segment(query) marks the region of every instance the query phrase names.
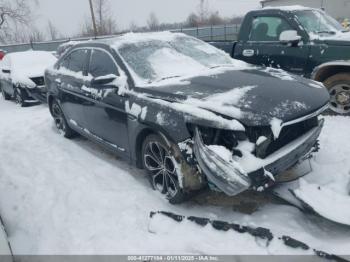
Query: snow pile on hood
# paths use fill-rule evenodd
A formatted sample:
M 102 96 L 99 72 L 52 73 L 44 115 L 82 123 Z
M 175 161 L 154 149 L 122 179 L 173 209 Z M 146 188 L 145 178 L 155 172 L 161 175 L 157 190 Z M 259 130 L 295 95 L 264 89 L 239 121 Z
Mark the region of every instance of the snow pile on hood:
M 50 52 L 42 51 L 25 51 L 23 52 L 19 52 L 7 54 L 4 59 L 2 66 L 2 68 L 11 70 L 11 77 L 13 84 L 18 85 L 23 85 L 27 87 L 32 88 L 36 86 L 34 82 L 29 78 L 36 77 L 43 77 L 45 69 L 53 65 L 58 59 Z
M 277 69 L 270 67 L 266 67 L 266 68 L 261 71 L 263 71 L 273 76 L 282 80 L 289 81 L 294 81 L 295 79 L 292 75 L 285 71 L 281 69 Z
M 235 118 L 241 118 L 242 113 L 238 106 L 238 104 L 247 93 L 249 91 L 257 87 L 258 86 L 245 86 L 247 87 L 234 88 L 227 92 L 212 95 L 202 100 L 193 98 L 189 98 L 183 102 L 186 104 L 193 105 L 219 113 L 228 116 Z
M 310 39 L 313 40 L 325 40 L 342 41 L 350 41 L 350 32 L 343 32 L 339 31 L 335 33 L 337 34 L 331 35 L 321 35 L 313 33 L 309 33 L 310 35 Z

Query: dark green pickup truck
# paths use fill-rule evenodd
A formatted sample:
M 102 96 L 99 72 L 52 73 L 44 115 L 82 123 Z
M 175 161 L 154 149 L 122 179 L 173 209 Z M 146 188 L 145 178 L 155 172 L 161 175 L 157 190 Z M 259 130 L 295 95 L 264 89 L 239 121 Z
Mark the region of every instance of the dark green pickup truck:
M 282 69 L 292 73 L 323 82 L 328 89 L 331 95 L 330 109 L 334 112 L 339 114 L 350 115 L 350 33 L 343 28 L 337 21 L 329 16 L 323 11 L 316 9 L 295 6 L 293 7 L 267 8 L 249 12 L 246 16 L 241 27 L 237 42 L 212 42 L 213 45 L 229 53 L 233 57 L 247 62 L 253 64 L 273 67 Z

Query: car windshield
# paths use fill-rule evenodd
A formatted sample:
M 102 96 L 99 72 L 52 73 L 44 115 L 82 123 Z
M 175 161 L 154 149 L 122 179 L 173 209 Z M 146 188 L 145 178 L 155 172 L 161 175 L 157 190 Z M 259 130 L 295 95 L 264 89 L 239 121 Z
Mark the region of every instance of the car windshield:
M 301 11 L 296 11 L 295 13 L 299 21 L 302 25 L 309 33 L 324 34 L 335 34 L 339 32 L 345 31 L 343 27 L 334 19 L 325 13 L 321 11 L 315 10 L 303 10 Z
M 227 54 L 219 50 L 212 46 L 194 38 L 185 36 L 176 36 L 169 39 L 150 39 L 129 43 L 125 43 L 118 48 L 119 53 L 129 67 L 143 83 L 148 83 L 159 82 L 166 79 L 198 74 L 206 70 L 222 66 L 234 66 L 234 60 Z

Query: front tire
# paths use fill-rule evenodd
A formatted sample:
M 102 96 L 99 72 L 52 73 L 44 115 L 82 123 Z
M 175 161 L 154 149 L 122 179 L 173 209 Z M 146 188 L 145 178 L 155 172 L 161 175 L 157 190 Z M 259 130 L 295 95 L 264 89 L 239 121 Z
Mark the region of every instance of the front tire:
M 25 96 L 22 89 L 18 88 L 15 88 L 14 90 L 14 94 L 15 102 L 22 107 L 25 107 L 27 105 L 25 101 Z
M 149 135 L 144 141 L 142 149 L 142 160 L 144 169 L 148 172 L 151 185 L 153 189 L 158 191 L 165 196 L 168 201 L 172 204 L 179 204 L 187 200 L 189 195 L 183 191 L 179 184 L 178 177 L 175 160 L 172 154 L 170 149 L 162 138 L 158 135 Z
M 329 91 L 331 97 L 330 104 L 330 113 L 333 114 L 338 114 L 346 116 L 350 116 L 350 74 L 348 73 L 341 73 L 333 76 L 332 76 L 325 81 L 324 84 L 327 88 Z
M 59 104 L 56 100 L 54 100 L 51 105 L 51 109 L 52 115 L 54 119 L 55 125 L 57 129 L 64 137 L 69 139 L 74 137 L 76 136 L 76 132 L 69 127 L 67 123 L 66 119 L 61 108 Z

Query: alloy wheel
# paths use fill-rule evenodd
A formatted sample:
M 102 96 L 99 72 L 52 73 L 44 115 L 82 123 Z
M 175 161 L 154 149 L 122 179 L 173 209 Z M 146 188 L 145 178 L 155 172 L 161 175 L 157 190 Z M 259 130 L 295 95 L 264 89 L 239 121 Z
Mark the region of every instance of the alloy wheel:
M 146 169 L 152 174 L 151 180 L 153 187 L 160 192 L 170 198 L 174 197 L 178 192 L 178 180 L 176 172 L 176 168 L 172 158 L 169 153 L 167 149 L 157 141 L 150 141 L 146 146 L 144 152 L 144 162 Z
M 331 95 L 330 104 L 330 109 L 335 112 L 341 114 L 346 114 L 350 112 L 350 85 L 344 84 L 340 84 L 333 86 L 330 90 L 330 97 Z
M 65 123 L 64 120 L 63 114 L 60 107 L 57 103 L 54 103 L 52 107 L 52 113 L 54 120 L 56 126 L 59 131 L 64 133 L 66 129 Z

